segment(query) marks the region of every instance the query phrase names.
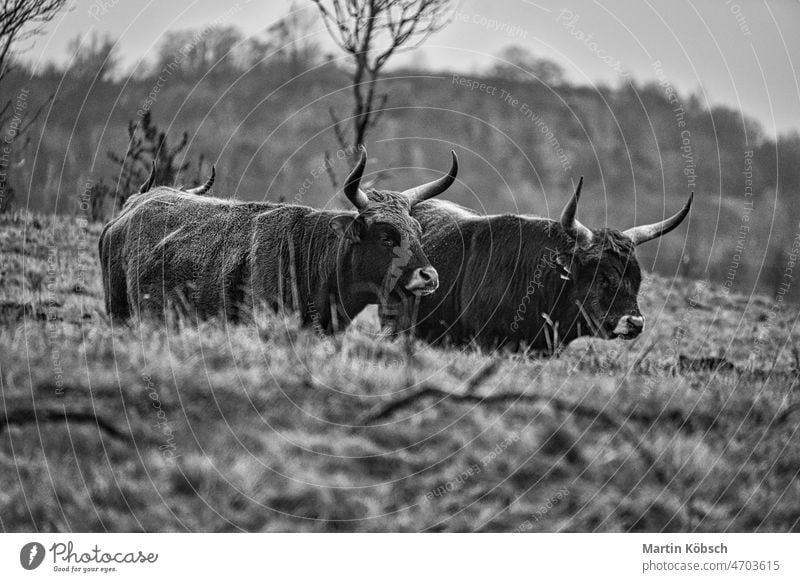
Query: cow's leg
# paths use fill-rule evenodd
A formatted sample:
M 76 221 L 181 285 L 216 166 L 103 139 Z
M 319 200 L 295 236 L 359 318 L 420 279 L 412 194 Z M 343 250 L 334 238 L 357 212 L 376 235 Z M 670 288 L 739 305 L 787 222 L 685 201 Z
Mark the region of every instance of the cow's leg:
M 112 241 L 104 233 L 100 243 L 100 259 L 106 312 L 109 316 L 126 320 L 131 315 L 127 289 L 127 282 L 125 272 L 124 263 L 119 253 L 112 253 Z
M 121 271 L 116 274 L 111 276 L 111 280 L 106 282 L 107 286 L 105 291 L 106 307 L 106 311 L 111 317 L 122 319 L 128 319 L 131 315 L 130 305 L 128 300 L 127 285 L 124 272 Z

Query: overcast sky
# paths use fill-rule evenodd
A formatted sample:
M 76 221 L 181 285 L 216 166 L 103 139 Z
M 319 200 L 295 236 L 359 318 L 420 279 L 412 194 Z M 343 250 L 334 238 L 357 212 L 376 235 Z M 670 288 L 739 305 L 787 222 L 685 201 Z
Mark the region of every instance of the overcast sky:
M 711 104 L 724 103 L 758 119 L 768 134 L 800 129 L 800 85 L 797 72 L 800 61 L 800 2 L 791 0 L 547 0 L 456 0 L 454 21 L 413 52 L 399 57 L 395 62 L 468 72 L 484 69 L 504 46 L 517 43 L 560 63 L 571 80 L 588 84 L 595 83 L 620 84 L 620 69 L 639 81 L 656 80 L 656 60 L 668 81 L 682 92 L 696 92 Z M 117 39 L 125 67 L 132 67 L 140 60 L 152 59 L 162 38 L 171 30 L 200 27 L 227 13 L 226 22 L 241 28 L 247 36 L 260 33 L 287 12 L 290 3 L 279 0 L 268 1 L 173 0 L 167 1 L 103 0 L 80 0 L 69 3 L 74 8 L 57 16 L 25 56 L 38 62 L 68 60 L 67 46 L 69 39 L 94 32 L 106 33 Z M 294 3 L 296 9 L 316 10 L 310 1 L 300 0 Z M 320 22 L 317 32 L 327 47 L 327 35 Z

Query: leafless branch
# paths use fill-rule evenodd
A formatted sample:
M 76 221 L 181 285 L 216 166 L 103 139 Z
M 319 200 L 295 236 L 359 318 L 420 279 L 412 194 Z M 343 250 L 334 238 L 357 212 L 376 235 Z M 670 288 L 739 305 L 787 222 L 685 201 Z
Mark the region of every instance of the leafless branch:
M 376 89 L 383 68 L 394 53 L 402 47 L 413 48 L 445 25 L 449 11 L 450 0 L 340 0 L 312 0 L 318 8 L 327 31 L 335 43 L 350 56 L 353 66 L 351 78 L 352 82 L 353 108 L 351 123 L 352 136 L 348 144 L 342 124 L 331 110 L 337 140 L 342 148 L 352 145 L 354 150 L 364 143 L 368 132 L 377 122 L 388 98 L 386 94 L 378 94 Z
M 57 13 L 65 4 L 67 0 L 0 0 L 0 81 L 4 78 L 10 69 L 13 59 L 12 46 L 16 43 L 27 40 L 40 33 L 42 25 L 53 19 Z
M 581 416 L 617 430 L 623 430 L 629 420 L 649 424 L 657 422 L 668 422 L 691 431 L 708 431 L 717 421 L 717 417 L 710 415 L 694 414 L 686 417 L 680 410 L 662 410 L 652 413 L 639 409 L 635 409 L 627 413 L 623 419 L 608 411 L 578 402 L 572 402 L 547 394 L 534 394 L 526 392 L 500 392 L 483 396 L 475 393 L 474 388 L 461 392 L 456 392 L 444 389 L 431 383 L 424 383 L 420 388 L 408 395 L 377 405 L 359 418 L 359 424 L 368 425 L 387 418 L 396 412 L 429 398 L 436 398 L 458 403 L 489 405 L 500 404 L 533 403 L 548 405 L 561 412 Z M 476 376 L 482 376 L 483 369 Z
M 26 134 L 28 129 L 37 121 L 46 107 L 49 106 L 55 97 L 55 93 L 52 93 L 47 99 L 46 101 L 39 106 L 34 114 L 27 120 L 28 121 L 17 130 L 17 136 Z
M 339 186 L 338 182 L 333 166 L 334 164 L 329 152 L 330 151 L 325 151 L 325 168 L 330 180 L 334 190 L 338 190 Z
M 5 426 L 16 425 L 37 424 L 48 422 L 85 423 L 93 424 L 114 438 L 125 441 L 131 441 L 131 436 L 121 431 L 109 420 L 105 416 L 90 405 L 79 405 L 52 403 L 48 403 L 34 407 L 32 404 L 16 406 L 12 408 L 4 408 L 4 414 L 0 414 L 0 432 Z
M 343 130 L 341 126 L 341 121 L 336 114 L 332 106 L 329 111 L 333 124 L 333 129 L 339 145 L 341 149 L 346 149 L 347 145 L 347 141 Z

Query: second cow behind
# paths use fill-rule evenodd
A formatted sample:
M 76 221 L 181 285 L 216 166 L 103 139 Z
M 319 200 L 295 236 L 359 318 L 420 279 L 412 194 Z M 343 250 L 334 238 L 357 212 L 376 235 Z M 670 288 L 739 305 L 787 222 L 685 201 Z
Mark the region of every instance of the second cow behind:
M 413 333 L 433 343 L 474 344 L 491 349 L 497 347 L 549 352 L 582 336 L 633 339 L 644 330 L 644 317 L 638 306 L 639 289 L 642 277 L 635 251 L 636 246 L 664 235 L 678 226 L 690 212 L 691 197 L 678 213 L 658 223 L 637 226 L 624 231 L 606 228 L 590 229 L 577 220 L 576 214 L 583 179 L 558 221 L 535 216 L 506 214 L 484 216 L 446 201 L 431 201 L 415 207 L 411 215 L 423 225 L 424 250 L 439 273 L 442 287 L 434 296 L 420 298 L 416 313 L 413 302 L 390 303 L 382 309 L 383 322 L 400 330 L 413 326 Z

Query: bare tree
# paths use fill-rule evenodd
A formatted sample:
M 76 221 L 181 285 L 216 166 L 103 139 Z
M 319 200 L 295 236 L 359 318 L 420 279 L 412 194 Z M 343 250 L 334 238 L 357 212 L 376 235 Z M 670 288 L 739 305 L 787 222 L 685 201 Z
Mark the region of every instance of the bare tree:
M 332 108 L 331 114 L 338 143 L 344 150 L 350 146 L 354 149 L 363 144 L 368 130 L 377 123 L 387 100 L 387 94 L 377 92 L 377 85 L 382 70 L 392 55 L 402 47 L 413 48 L 446 24 L 450 0 L 313 0 L 320 12 L 328 32 L 337 45 L 350 55 L 354 67 L 352 71 L 352 87 L 354 103 L 351 121 L 352 134 L 349 138 L 345 125 Z
M 160 130 L 152 120 L 151 112 L 147 110 L 139 121 L 129 121 L 127 130 L 129 139 L 127 148 L 122 156 L 113 150 L 108 152 L 109 158 L 118 165 L 120 169 L 117 181 L 116 194 L 117 205 L 121 207 L 130 195 L 147 179 L 155 162 L 155 183 L 159 185 L 175 185 L 180 175 L 190 167 L 190 163 L 181 155 L 188 145 L 188 132 L 184 132 L 177 143 L 169 143 L 166 132 Z M 200 158 L 201 165 L 204 158 Z
M 12 45 L 27 40 L 41 32 L 42 25 L 51 20 L 67 0 L 0 0 L 0 86 L 12 68 L 13 60 Z M 9 148 L 12 144 L 16 150 L 20 149 L 16 141 L 21 136 L 25 135 L 31 124 L 35 122 L 41 112 L 50 99 L 39 107 L 38 111 L 26 120 L 24 114 L 27 107 L 27 91 L 14 98 L 9 98 L 0 104 L 0 129 L 5 129 L 7 125 L 12 129 L 4 132 L 4 139 Z M 3 170 L 0 182 L 0 213 L 10 210 L 14 195 L 14 190 L 6 180 L 6 172 Z M 5 169 L 9 162 L 8 151 L 0 160 L 0 169 Z
M 8 71 L 12 61 L 12 55 L 11 48 L 14 43 L 27 40 L 41 32 L 41 26 L 50 21 L 63 6 L 67 0 L 0 0 L 0 81 L 4 78 Z

